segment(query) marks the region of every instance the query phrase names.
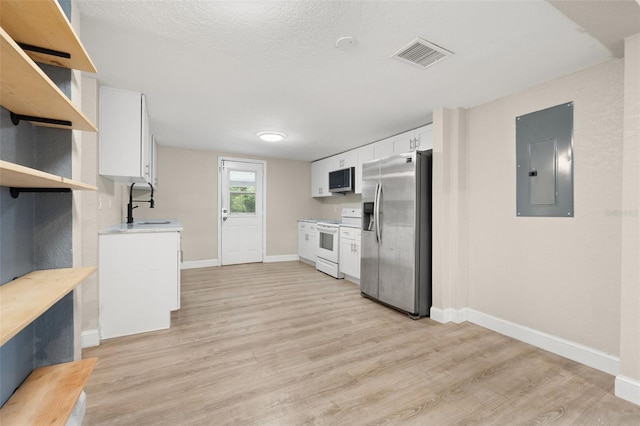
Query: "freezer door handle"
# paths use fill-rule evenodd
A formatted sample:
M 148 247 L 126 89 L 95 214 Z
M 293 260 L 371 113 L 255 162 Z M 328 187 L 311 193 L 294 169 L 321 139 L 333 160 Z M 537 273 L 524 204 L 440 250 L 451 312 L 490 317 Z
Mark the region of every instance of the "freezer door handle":
M 381 183 L 376 184 L 375 198 L 374 217 L 376 233 L 376 240 L 379 244 L 381 242 L 380 211 L 380 200 L 382 189 Z

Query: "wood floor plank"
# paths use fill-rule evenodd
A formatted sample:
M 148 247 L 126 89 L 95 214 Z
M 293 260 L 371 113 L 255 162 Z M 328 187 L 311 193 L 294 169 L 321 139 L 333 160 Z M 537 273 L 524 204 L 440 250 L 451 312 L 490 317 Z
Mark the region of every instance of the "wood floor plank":
M 173 313 L 171 329 L 106 340 L 98 347 L 83 350 L 84 357 L 97 356 L 100 360 L 86 387 L 88 406 L 84 425 L 454 425 L 552 424 L 557 425 L 640 425 L 640 408 L 613 396 L 613 377 L 470 323 L 440 324 L 427 318 L 417 321 L 360 296 L 357 284 L 334 279 L 299 261 L 196 269 L 182 271 L 182 309 Z

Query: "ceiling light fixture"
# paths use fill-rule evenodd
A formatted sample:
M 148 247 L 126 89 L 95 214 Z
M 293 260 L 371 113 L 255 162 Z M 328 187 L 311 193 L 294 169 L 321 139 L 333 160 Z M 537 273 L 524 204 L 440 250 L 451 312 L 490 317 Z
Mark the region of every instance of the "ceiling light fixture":
M 357 44 L 357 41 L 352 37 L 348 36 L 346 37 L 342 37 L 337 40 L 335 44 L 336 48 L 340 50 L 345 52 L 353 50 Z
M 256 134 L 258 135 L 257 136 L 264 141 L 269 142 L 278 142 L 283 140 L 286 136 L 286 134 L 281 132 L 260 132 Z

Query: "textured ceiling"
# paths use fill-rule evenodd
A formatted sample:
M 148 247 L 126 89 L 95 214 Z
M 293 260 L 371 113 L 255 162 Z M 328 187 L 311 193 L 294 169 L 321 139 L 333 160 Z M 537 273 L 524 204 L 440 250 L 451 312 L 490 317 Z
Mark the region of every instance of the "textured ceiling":
M 430 122 L 432 109 L 439 107 L 472 107 L 593 65 L 613 57 L 610 49 L 546 1 L 315 1 L 158 1 L 78 0 L 81 17 L 81 38 L 99 71 L 97 77 L 101 84 L 144 93 L 147 97 L 153 132 L 161 145 L 314 161 Z M 452 56 L 425 70 L 389 57 L 418 36 L 454 52 Z M 261 142 L 255 133 L 268 130 L 283 131 L 289 136 L 278 144 Z M 346 51 L 335 48 L 335 40 L 345 36 L 356 38 L 356 46 Z

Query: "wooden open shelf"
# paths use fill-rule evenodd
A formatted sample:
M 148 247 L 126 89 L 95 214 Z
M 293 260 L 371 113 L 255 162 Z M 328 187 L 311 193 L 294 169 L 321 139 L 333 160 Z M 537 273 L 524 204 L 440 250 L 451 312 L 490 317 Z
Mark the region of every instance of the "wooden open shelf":
M 35 369 L 0 410 L 0 423 L 4 425 L 65 425 L 70 416 L 87 381 L 97 361 L 97 358 L 89 358 L 83 360 L 48 366 Z
M 74 129 L 97 132 L 97 128 L 79 111 L 67 97 L 33 61 L 24 52 L 4 30 L 0 28 L 0 90 L 0 104 L 13 113 L 22 115 L 67 121 L 71 122 L 71 126 L 33 122 L 33 124 L 38 125 L 68 129 Z M 2 6 L 4 15 L 4 0 Z
M 88 277 L 96 271 L 97 267 L 82 267 L 78 268 L 66 268 L 35 271 L 0 286 L 0 346 L 4 344 L 27 326 Z
M 69 59 L 53 55 L 33 52 L 26 49 L 27 54 L 35 61 L 63 67 L 96 73 L 96 69 L 79 39 L 70 24 L 64 12 L 56 0 L 2 0 L 1 6 L 0 25 L 9 35 L 12 39 L 19 43 L 71 54 Z
M 5 161 L 0 160 L 0 186 L 8 187 L 27 188 L 68 188 L 74 190 L 97 190 L 96 186 L 86 184 L 69 179 Z

